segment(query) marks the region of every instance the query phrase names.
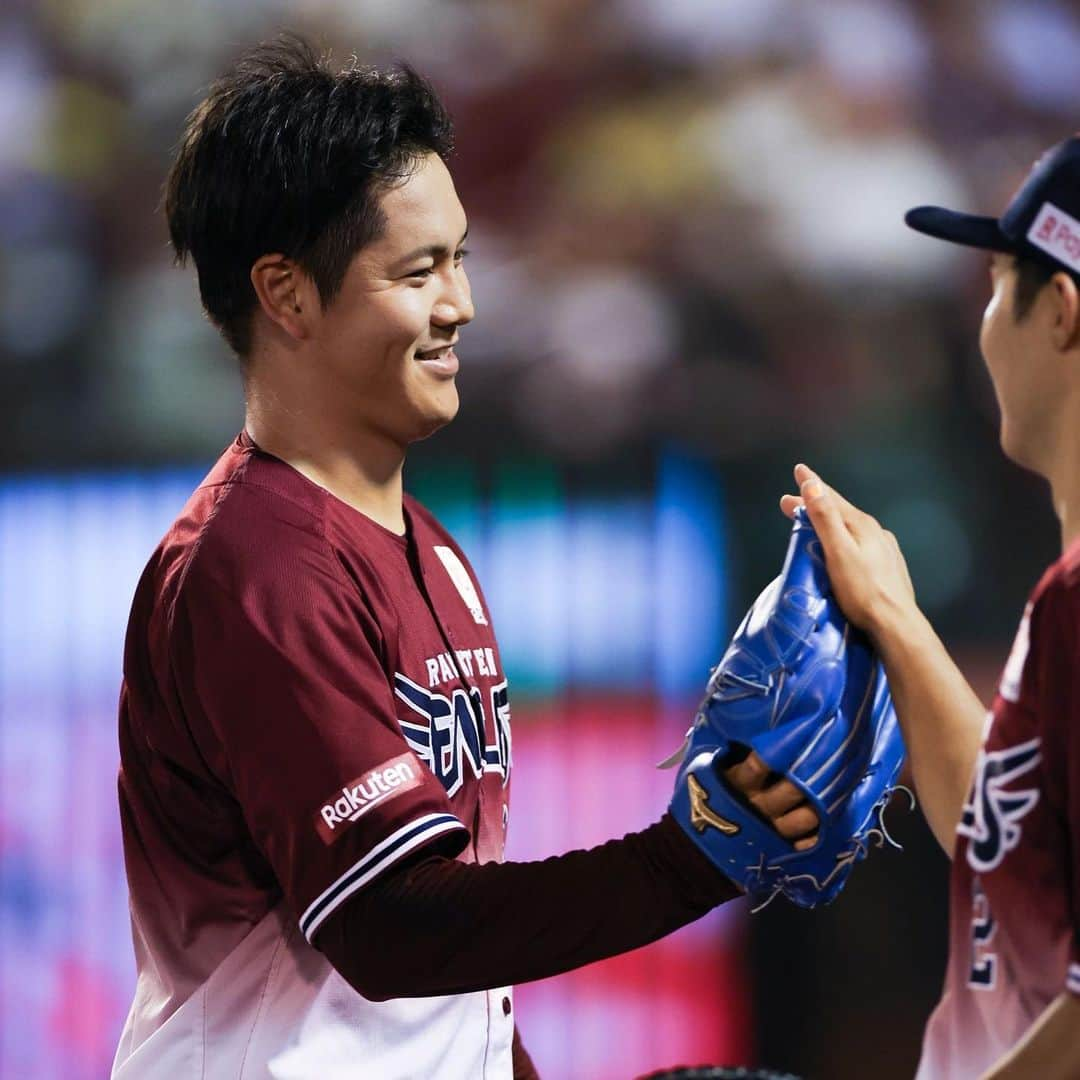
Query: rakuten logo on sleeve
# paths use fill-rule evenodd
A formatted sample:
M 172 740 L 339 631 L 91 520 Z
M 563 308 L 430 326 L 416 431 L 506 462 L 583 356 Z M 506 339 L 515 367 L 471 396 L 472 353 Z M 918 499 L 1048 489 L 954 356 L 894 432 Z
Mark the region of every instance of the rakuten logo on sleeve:
M 1045 202 L 1041 207 L 1027 234 L 1027 238 L 1029 242 L 1070 267 L 1080 267 L 1080 222 L 1051 203 Z
M 357 821 L 369 811 L 396 796 L 419 786 L 422 782 L 421 767 L 413 755 L 406 752 L 370 770 L 335 792 L 318 811 L 315 818 L 315 827 L 322 840 L 328 845 L 334 842 L 350 824 Z

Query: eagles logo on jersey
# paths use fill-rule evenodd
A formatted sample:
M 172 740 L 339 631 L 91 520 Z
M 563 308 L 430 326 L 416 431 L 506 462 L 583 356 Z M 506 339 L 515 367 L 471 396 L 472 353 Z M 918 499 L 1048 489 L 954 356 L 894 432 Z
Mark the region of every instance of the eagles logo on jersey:
M 958 831 L 969 839 L 967 858 L 969 864 L 977 873 L 985 873 L 999 866 L 1005 855 L 1017 846 L 1022 834 L 1021 820 L 1039 801 L 1039 791 L 1036 787 L 1010 791 L 1007 786 L 1020 777 L 1034 770 L 1041 760 L 1039 737 L 1016 746 L 996 751 L 981 751 L 977 761 L 975 779 L 969 800 L 964 807 Z

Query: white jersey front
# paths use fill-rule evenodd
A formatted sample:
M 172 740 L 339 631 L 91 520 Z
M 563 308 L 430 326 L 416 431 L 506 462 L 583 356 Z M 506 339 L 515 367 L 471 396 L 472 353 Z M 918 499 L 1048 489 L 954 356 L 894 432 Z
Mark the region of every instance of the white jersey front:
M 387 1080 L 505 1080 L 512 1075 L 511 1048 L 514 1024 L 504 1002 L 510 1001 L 510 989 L 450 996 L 370 1002 L 360 996 L 300 934 L 296 922 L 279 908 L 268 914 L 194 993 L 160 1026 L 154 1021 L 168 993 L 151 970 L 141 970 L 134 1000 L 117 1053 L 113 1080 L 264 1080 L 355 1080 L 368 1077 Z

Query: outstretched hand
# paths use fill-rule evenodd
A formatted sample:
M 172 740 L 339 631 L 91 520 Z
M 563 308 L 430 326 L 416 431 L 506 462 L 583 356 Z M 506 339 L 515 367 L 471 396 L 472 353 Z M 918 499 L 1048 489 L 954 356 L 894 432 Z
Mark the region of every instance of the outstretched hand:
M 876 639 L 895 622 L 917 611 L 914 591 L 904 558 L 894 535 L 882 527 L 876 519 L 860 510 L 823 482 L 808 466 L 799 463 L 793 472 L 801 494 L 783 496 L 780 501 L 781 510 L 790 518 L 801 505 L 805 507 L 823 549 L 830 580 L 837 601 L 849 621 Z

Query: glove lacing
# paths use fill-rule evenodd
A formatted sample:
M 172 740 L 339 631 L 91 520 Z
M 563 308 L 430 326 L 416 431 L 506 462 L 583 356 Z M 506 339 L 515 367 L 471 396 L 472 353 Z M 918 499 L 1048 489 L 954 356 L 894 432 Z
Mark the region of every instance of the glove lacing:
M 751 908 L 751 914 L 755 914 L 768 906 L 779 894 L 787 891 L 791 883 L 798 881 L 810 881 L 818 892 L 824 890 L 836 875 L 854 863 L 867 857 L 871 843 L 878 849 L 887 843 L 898 850 L 903 850 L 902 845 L 891 836 L 885 823 L 885 812 L 889 805 L 894 790 L 903 791 L 909 798 L 909 812 L 915 809 L 916 801 L 914 793 L 905 785 L 896 785 L 896 787 L 885 793 L 872 809 L 868 819 L 876 822 L 863 833 L 852 837 L 850 849 L 837 855 L 837 863 L 823 881 L 810 874 L 787 875 L 782 873 L 767 898 Z M 781 867 L 765 867 L 764 862 L 765 857 L 763 852 L 758 865 L 753 871 L 760 881 L 769 870 L 778 871 Z

